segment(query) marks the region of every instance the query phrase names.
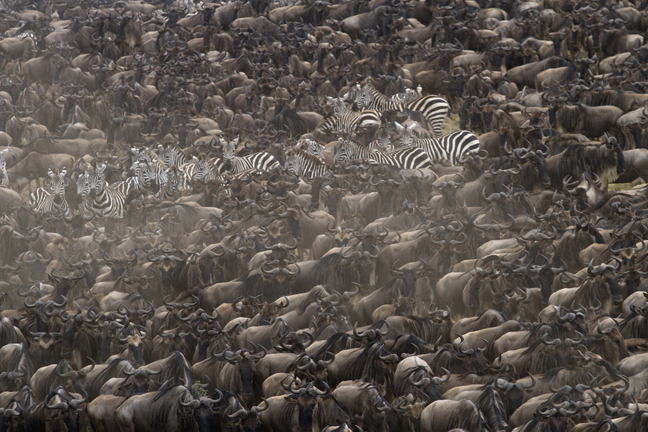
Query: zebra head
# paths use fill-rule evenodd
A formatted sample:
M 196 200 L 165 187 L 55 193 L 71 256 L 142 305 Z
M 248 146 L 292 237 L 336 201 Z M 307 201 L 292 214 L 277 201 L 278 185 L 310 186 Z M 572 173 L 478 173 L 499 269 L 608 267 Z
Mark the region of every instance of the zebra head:
M 407 126 L 408 127 L 403 126 L 396 121 L 395 124 L 400 135 L 400 146 L 411 146 L 415 137 L 414 134 L 414 129 L 416 126 L 415 122 Z
M 229 171 L 233 168 L 235 156 L 235 152 L 238 144 L 239 138 L 237 137 L 229 141 L 227 141 L 221 137 L 220 140 L 222 147 L 222 157 L 225 170 Z
M 83 200 L 89 195 L 91 187 L 90 176 L 86 173 L 80 175 L 77 181 L 77 193 Z
M 369 106 L 372 100 L 372 95 L 370 91 L 371 85 L 370 83 L 366 83 L 362 88 L 359 84 L 356 84 L 356 92 L 354 102 L 358 105 L 359 109 L 363 109 L 368 106 Z
M 307 145 L 307 150 L 309 153 L 324 159 L 324 153 L 323 155 L 324 147 L 324 146 L 317 142 L 309 139 L 305 139 L 305 141 Z
M 191 181 L 206 181 L 211 179 L 212 169 L 212 165 L 210 160 L 204 155 L 200 155 L 199 157 L 193 156 L 193 162 L 194 164 Z
M 293 175 L 298 176 L 299 168 L 299 161 L 297 157 L 296 151 L 292 151 L 286 154 L 285 165 L 285 170 L 289 173 Z
M 9 183 L 8 178 L 8 176 L 6 166 L 6 160 L 5 162 L 4 156 L 9 150 L 9 148 L 6 149 L 1 151 L 0 154 L 0 186 L 2 186 L 7 187 Z
M 329 96 L 327 96 L 327 98 L 331 104 L 335 115 L 341 115 L 348 111 L 345 102 L 348 96 L 348 94 L 344 94 L 346 95 L 342 98 L 333 98 Z
M 167 181 L 164 186 L 165 194 L 168 196 L 175 196 L 181 193 L 183 186 L 182 187 L 185 174 L 183 170 L 174 165 L 165 170 Z
M 336 153 L 334 159 L 334 165 L 338 165 L 342 164 L 348 160 L 348 142 L 345 140 L 343 140 Z
M 106 164 L 102 164 L 96 167 L 94 171 L 94 176 L 90 176 L 91 184 L 91 189 L 89 193 L 99 195 L 104 191 L 106 185 L 105 174 Z
M 169 146 L 165 147 L 159 144 L 158 149 L 158 156 L 161 161 L 168 167 L 175 165 L 180 166 L 186 162 L 185 156 L 179 149 L 174 146 Z
M 394 149 L 391 141 L 391 137 L 388 128 L 384 126 L 381 126 L 378 132 L 377 143 L 378 150 L 385 151 L 390 151 Z

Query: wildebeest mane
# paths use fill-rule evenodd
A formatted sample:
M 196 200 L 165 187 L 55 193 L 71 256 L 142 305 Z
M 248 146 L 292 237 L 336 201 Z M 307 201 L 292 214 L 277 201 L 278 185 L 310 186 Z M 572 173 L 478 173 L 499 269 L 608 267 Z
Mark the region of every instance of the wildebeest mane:
M 355 273 L 352 267 L 343 265 L 344 259 L 340 253 L 333 253 L 320 258 L 314 266 L 312 275 L 313 277 L 314 284 L 325 284 L 332 288 L 347 287 L 351 285 L 351 282 L 355 281 Z
M 324 287 L 320 287 L 320 289 L 314 290 L 310 290 L 307 295 L 299 306 L 295 311 L 300 315 L 302 315 L 310 304 L 316 301 L 321 292 L 326 292 L 326 289 Z
M 312 356 L 313 360 L 317 361 L 325 359 L 330 356 L 326 353 L 328 352 L 335 354 L 345 349 L 356 348 L 360 346 L 351 335 L 345 332 L 339 332 L 329 337 L 326 341 L 314 356 Z
M 111 361 L 107 368 L 98 374 L 96 379 L 89 385 L 88 392 L 90 394 L 99 394 L 101 386 L 109 379 L 115 377 L 122 370 L 118 367 L 124 362 L 129 363 L 127 359 L 118 358 Z
M 564 178 L 571 175 L 572 180 L 578 180 L 585 171 L 591 174 L 596 174 L 600 177 L 603 184 L 610 183 L 618 178 L 617 167 L 617 159 L 616 155 L 610 155 L 611 150 L 607 149 L 604 145 L 593 145 L 573 144 L 560 154 L 557 169 L 549 169 L 549 173 L 551 180 L 553 186 L 561 185 Z M 566 122 L 570 115 L 561 121 Z
M 364 347 L 356 359 L 346 371 L 349 376 L 361 377 L 361 379 L 368 381 L 373 381 L 381 383 L 385 382 L 390 387 L 393 376 L 393 371 L 378 364 L 378 356 L 383 356 L 391 354 L 378 342 L 374 341 Z
M 501 430 L 508 430 L 508 428 L 504 405 L 499 394 L 493 388 L 492 384 L 486 384 L 479 389 L 483 391 L 482 392 L 475 402 L 480 408 L 483 414 L 487 417 L 489 426 Z

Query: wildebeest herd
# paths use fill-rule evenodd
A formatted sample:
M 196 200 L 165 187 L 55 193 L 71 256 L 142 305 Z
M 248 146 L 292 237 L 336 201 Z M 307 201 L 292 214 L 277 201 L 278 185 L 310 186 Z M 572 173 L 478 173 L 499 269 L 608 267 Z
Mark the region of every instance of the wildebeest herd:
M 648 179 L 648 55 L 646 2 L 570 0 L 511 1 L 461 0 L 236 1 L 214 3 L 180 0 L 163 2 L 0 0 L 0 432 L 36 431 L 157 432 L 162 431 L 389 432 L 506 431 L 529 432 L 626 432 L 648 430 L 648 251 L 648 187 L 638 184 Z

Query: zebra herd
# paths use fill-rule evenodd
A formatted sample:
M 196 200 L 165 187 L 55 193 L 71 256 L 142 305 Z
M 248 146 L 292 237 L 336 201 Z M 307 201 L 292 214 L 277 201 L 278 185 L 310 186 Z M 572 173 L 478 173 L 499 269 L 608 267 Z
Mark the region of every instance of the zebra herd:
M 359 160 L 391 167 L 398 170 L 416 170 L 432 168 L 432 164 L 445 161 L 456 164 L 467 154 L 480 151 L 479 140 L 473 133 L 461 130 L 442 136 L 441 127 L 449 109 L 448 103 L 442 98 L 435 96 L 421 96 L 421 88 L 387 98 L 369 83 L 354 89 L 355 95 L 352 99 L 348 93 L 341 98 L 329 98 L 334 114 L 323 121 L 316 130 L 341 134 L 339 146 L 333 160 L 336 165 Z M 147 190 L 156 190 L 160 199 L 167 200 L 175 199 L 197 182 L 242 178 L 254 173 L 273 171 L 281 166 L 275 156 L 264 151 L 240 157 L 235 155 L 240 138 L 227 139 L 220 137 L 221 157 L 193 156 L 190 162 L 178 147 L 159 145 L 155 151 L 147 147 L 131 147 L 132 161 L 130 177 L 109 185 L 106 179 L 106 164 L 87 166 L 77 182 L 77 192 L 83 201 L 84 215 L 117 218 L 122 218 L 129 198 Z M 316 141 L 302 137 L 299 142 L 291 146 L 286 153 L 285 170 L 299 177 L 314 178 L 330 175 L 332 168 L 325 160 L 325 147 Z M 30 197 L 30 205 L 39 212 L 63 213 L 68 218 L 70 213 L 65 197 L 66 180 L 64 171 L 49 173 L 49 183 L 33 192 Z M 413 130 L 416 123 L 405 126 L 393 121 L 400 136 L 398 149 L 392 143 L 388 125 L 384 120 L 389 113 L 420 114 L 429 123 L 437 138 L 418 138 Z M 352 141 L 348 136 L 371 127 L 378 127 L 377 138 L 365 146 Z M 0 184 L 8 183 L 4 158 L 0 153 Z M 353 111 L 346 106 L 346 101 L 355 103 L 361 111 Z
M 461 130 L 442 136 L 442 125 L 449 111 L 449 105 L 445 99 L 433 95 L 422 96 L 420 88 L 388 98 L 367 82 L 363 87 L 357 85 L 354 101 L 361 111 L 352 111 L 344 104 L 350 98 L 348 93 L 341 98 L 328 98 L 333 107 L 334 114 L 319 127 L 324 131 L 338 131 L 345 135 L 376 125 L 380 126 L 377 139 L 364 146 L 347 139 L 341 139 L 342 143 L 335 157 L 335 163 L 356 160 L 365 160 L 374 163 L 392 166 L 401 169 L 417 169 L 430 168 L 432 164 L 447 161 L 454 165 L 458 163 L 463 156 L 481 150 L 478 138 L 469 131 Z M 394 122 L 400 134 L 400 148 L 394 149 L 389 133 L 381 123 L 385 116 L 390 113 L 420 114 L 428 122 L 437 138 L 418 138 L 413 132 L 416 122 L 406 127 Z

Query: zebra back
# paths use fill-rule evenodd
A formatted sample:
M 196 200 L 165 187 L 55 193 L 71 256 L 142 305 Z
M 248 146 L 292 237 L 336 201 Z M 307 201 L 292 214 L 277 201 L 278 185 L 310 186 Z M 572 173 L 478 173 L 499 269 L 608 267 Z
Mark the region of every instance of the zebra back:
M 371 109 L 382 113 L 386 111 L 392 111 L 403 112 L 404 108 L 402 104 L 387 97 L 377 90 L 373 86 L 369 81 L 363 87 L 357 86 L 357 91 L 355 101 L 361 109 Z
M 448 114 L 450 107 L 446 100 L 438 96 L 426 95 L 409 102 L 405 105 L 408 110 L 420 112 L 430 124 L 436 137 L 442 137 L 442 126 L 445 119 Z
M 297 176 L 303 178 L 313 178 L 322 177 L 332 172 L 330 168 L 326 163 L 325 160 L 317 155 L 312 154 L 300 148 L 292 147 L 287 156 L 287 170 Z
M 175 165 L 177 167 L 181 166 L 187 162 L 185 155 L 180 149 L 175 146 L 170 145 L 165 147 L 161 145 L 158 145 L 158 155 L 160 159 L 165 165 L 167 169 Z
M 431 162 L 436 163 L 447 160 L 454 165 L 458 164 L 462 157 L 468 154 L 480 151 L 480 145 L 479 140 L 475 135 L 468 131 L 459 130 L 438 138 L 426 138 L 422 139 L 414 136 L 413 130 L 413 126 L 404 127 L 397 123 L 396 124 L 400 134 L 401 147 L 409 146 L 421 148 L 426 152 Z

